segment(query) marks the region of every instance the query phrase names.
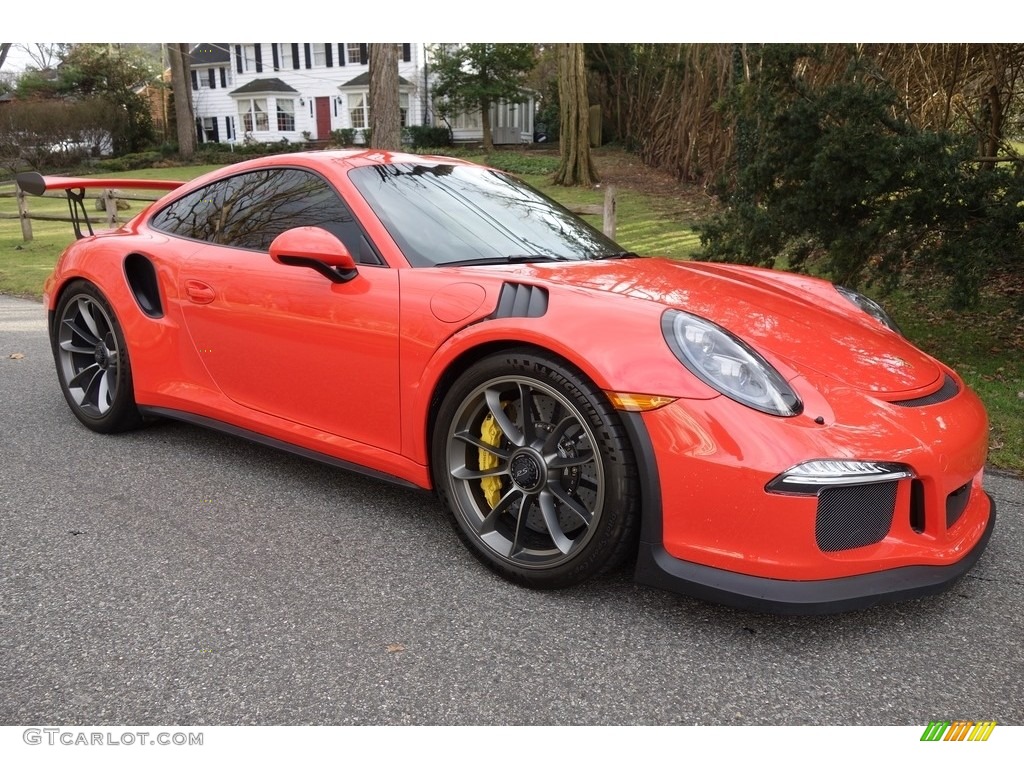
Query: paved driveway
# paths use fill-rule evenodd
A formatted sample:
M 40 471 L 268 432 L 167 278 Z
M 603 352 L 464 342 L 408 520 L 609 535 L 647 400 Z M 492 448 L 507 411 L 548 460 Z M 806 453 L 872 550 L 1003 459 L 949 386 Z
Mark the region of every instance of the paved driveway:
M 992 472 L 988 483 L 1001 517 L 988 551 L 969 576 L 943 596 L 834 617 L 780 618 L 748 614 L 633 585 L 626 574 L 570 591 L 541 594 L 510 586 L 483 569 L 459 544 L 432 498 L 195 428 L 170 422 L 116 438 L 91 434 L 73 419 L 58 390 L 38 303 L 0 298 L 0 724 L 69 724 L 895 724 L 924 726 L 930 719 L 993 719 L 1002 724 L 1024 724 L 1024 564 L 1024 487 L 1018 479 Z

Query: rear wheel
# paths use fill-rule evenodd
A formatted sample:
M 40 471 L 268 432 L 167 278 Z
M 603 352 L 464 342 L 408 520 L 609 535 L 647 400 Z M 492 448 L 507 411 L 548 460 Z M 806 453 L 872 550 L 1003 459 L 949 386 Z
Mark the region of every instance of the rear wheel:
M 123 431 L 140 426 L 142 421 L 134 400 L 130 362 L 122 330 L 108 301 L 92 283 L 77 280 L 64 291 L 56 309 L 56 324 L 51 334 L 51 339 L 59 381 L 66 400 L 77 418 L 90 429 L 104 433 Z
M 547 355 L 523 351 L 514 351 L 485 358 L 467 371 L 450 390 L 441 407 L 434 431 L 432 461 L 436 490 L 449 509 L 461 537 L 475 555 L 506 578 L 532 587 L 553 588 L 574 584 L 612 569 L 632 551 L 637 519 L 637 481 L 633 454 L 618 416 L 601 392 L 577 370 Z

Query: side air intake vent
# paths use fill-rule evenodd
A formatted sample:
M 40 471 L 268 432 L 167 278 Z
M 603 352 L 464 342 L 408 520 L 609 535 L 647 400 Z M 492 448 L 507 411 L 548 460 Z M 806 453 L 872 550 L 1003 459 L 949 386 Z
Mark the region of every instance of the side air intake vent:
M 134 296 L 141 310 L 148 316 L 152 318 L 159 318 L 163 316 L 163 312 L 155 269 L 151 261 L 142 255 L 132 254 L 125 258 L 124 265 L 125 275 Z
M 495 319 L 515 317 L 541 317 L 546 313 L 548 305 L 548 293 L 546 289 L 536 286 L 521 284 L 507 283 L 502 286 L 497 307 L 492 316 Z

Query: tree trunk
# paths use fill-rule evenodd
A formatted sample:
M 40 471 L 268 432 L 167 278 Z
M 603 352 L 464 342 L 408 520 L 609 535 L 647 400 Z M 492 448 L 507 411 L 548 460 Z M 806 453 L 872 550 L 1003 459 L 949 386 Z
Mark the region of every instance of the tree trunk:
M 396 151 L 401 149 L 401 137 L 398 64 L 398 43 L 369 43 L 369 69 L 370 79 L 369 96 L 371 139 L 372 147 Z
M 480 108 L 481 112 L 482 141 L 483 149 L 487 152 L 491 152 L 494 148 L 490 112 L 491 101 L 487 100 L 481 100 Z
M 563 186 L 591 186 L 600 180 L 591 156 L 589 138 L 589 104 L 583 44 L 558 44 L 559 96 L 561 117 L 560 122 L 560 140 L 561 158 L 559 167 L 554 176 L 554 183 Z
M 196 127 L 192 101 L 191 80 L 187 70 L 189 60 L 187 43 L 171 43 L 167 45 L 172 79 L 172 91 L 174 95 L 175 113 L 179 154 L 182 159 L 190 159 L 194 156 L 196 147 Z

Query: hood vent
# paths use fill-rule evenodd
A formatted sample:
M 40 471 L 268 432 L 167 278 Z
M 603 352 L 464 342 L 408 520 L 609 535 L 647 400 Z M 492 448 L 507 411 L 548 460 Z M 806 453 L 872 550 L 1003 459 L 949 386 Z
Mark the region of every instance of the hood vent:
M 959 393 L 959 387 L 952 377 L 946 374 L 942 385 L 940 389 L 928 395 L 916 398 L 905 400 L 892 401 L 892 404 L 904 407 L 921 407 L 938 404 L 951 399 Z

